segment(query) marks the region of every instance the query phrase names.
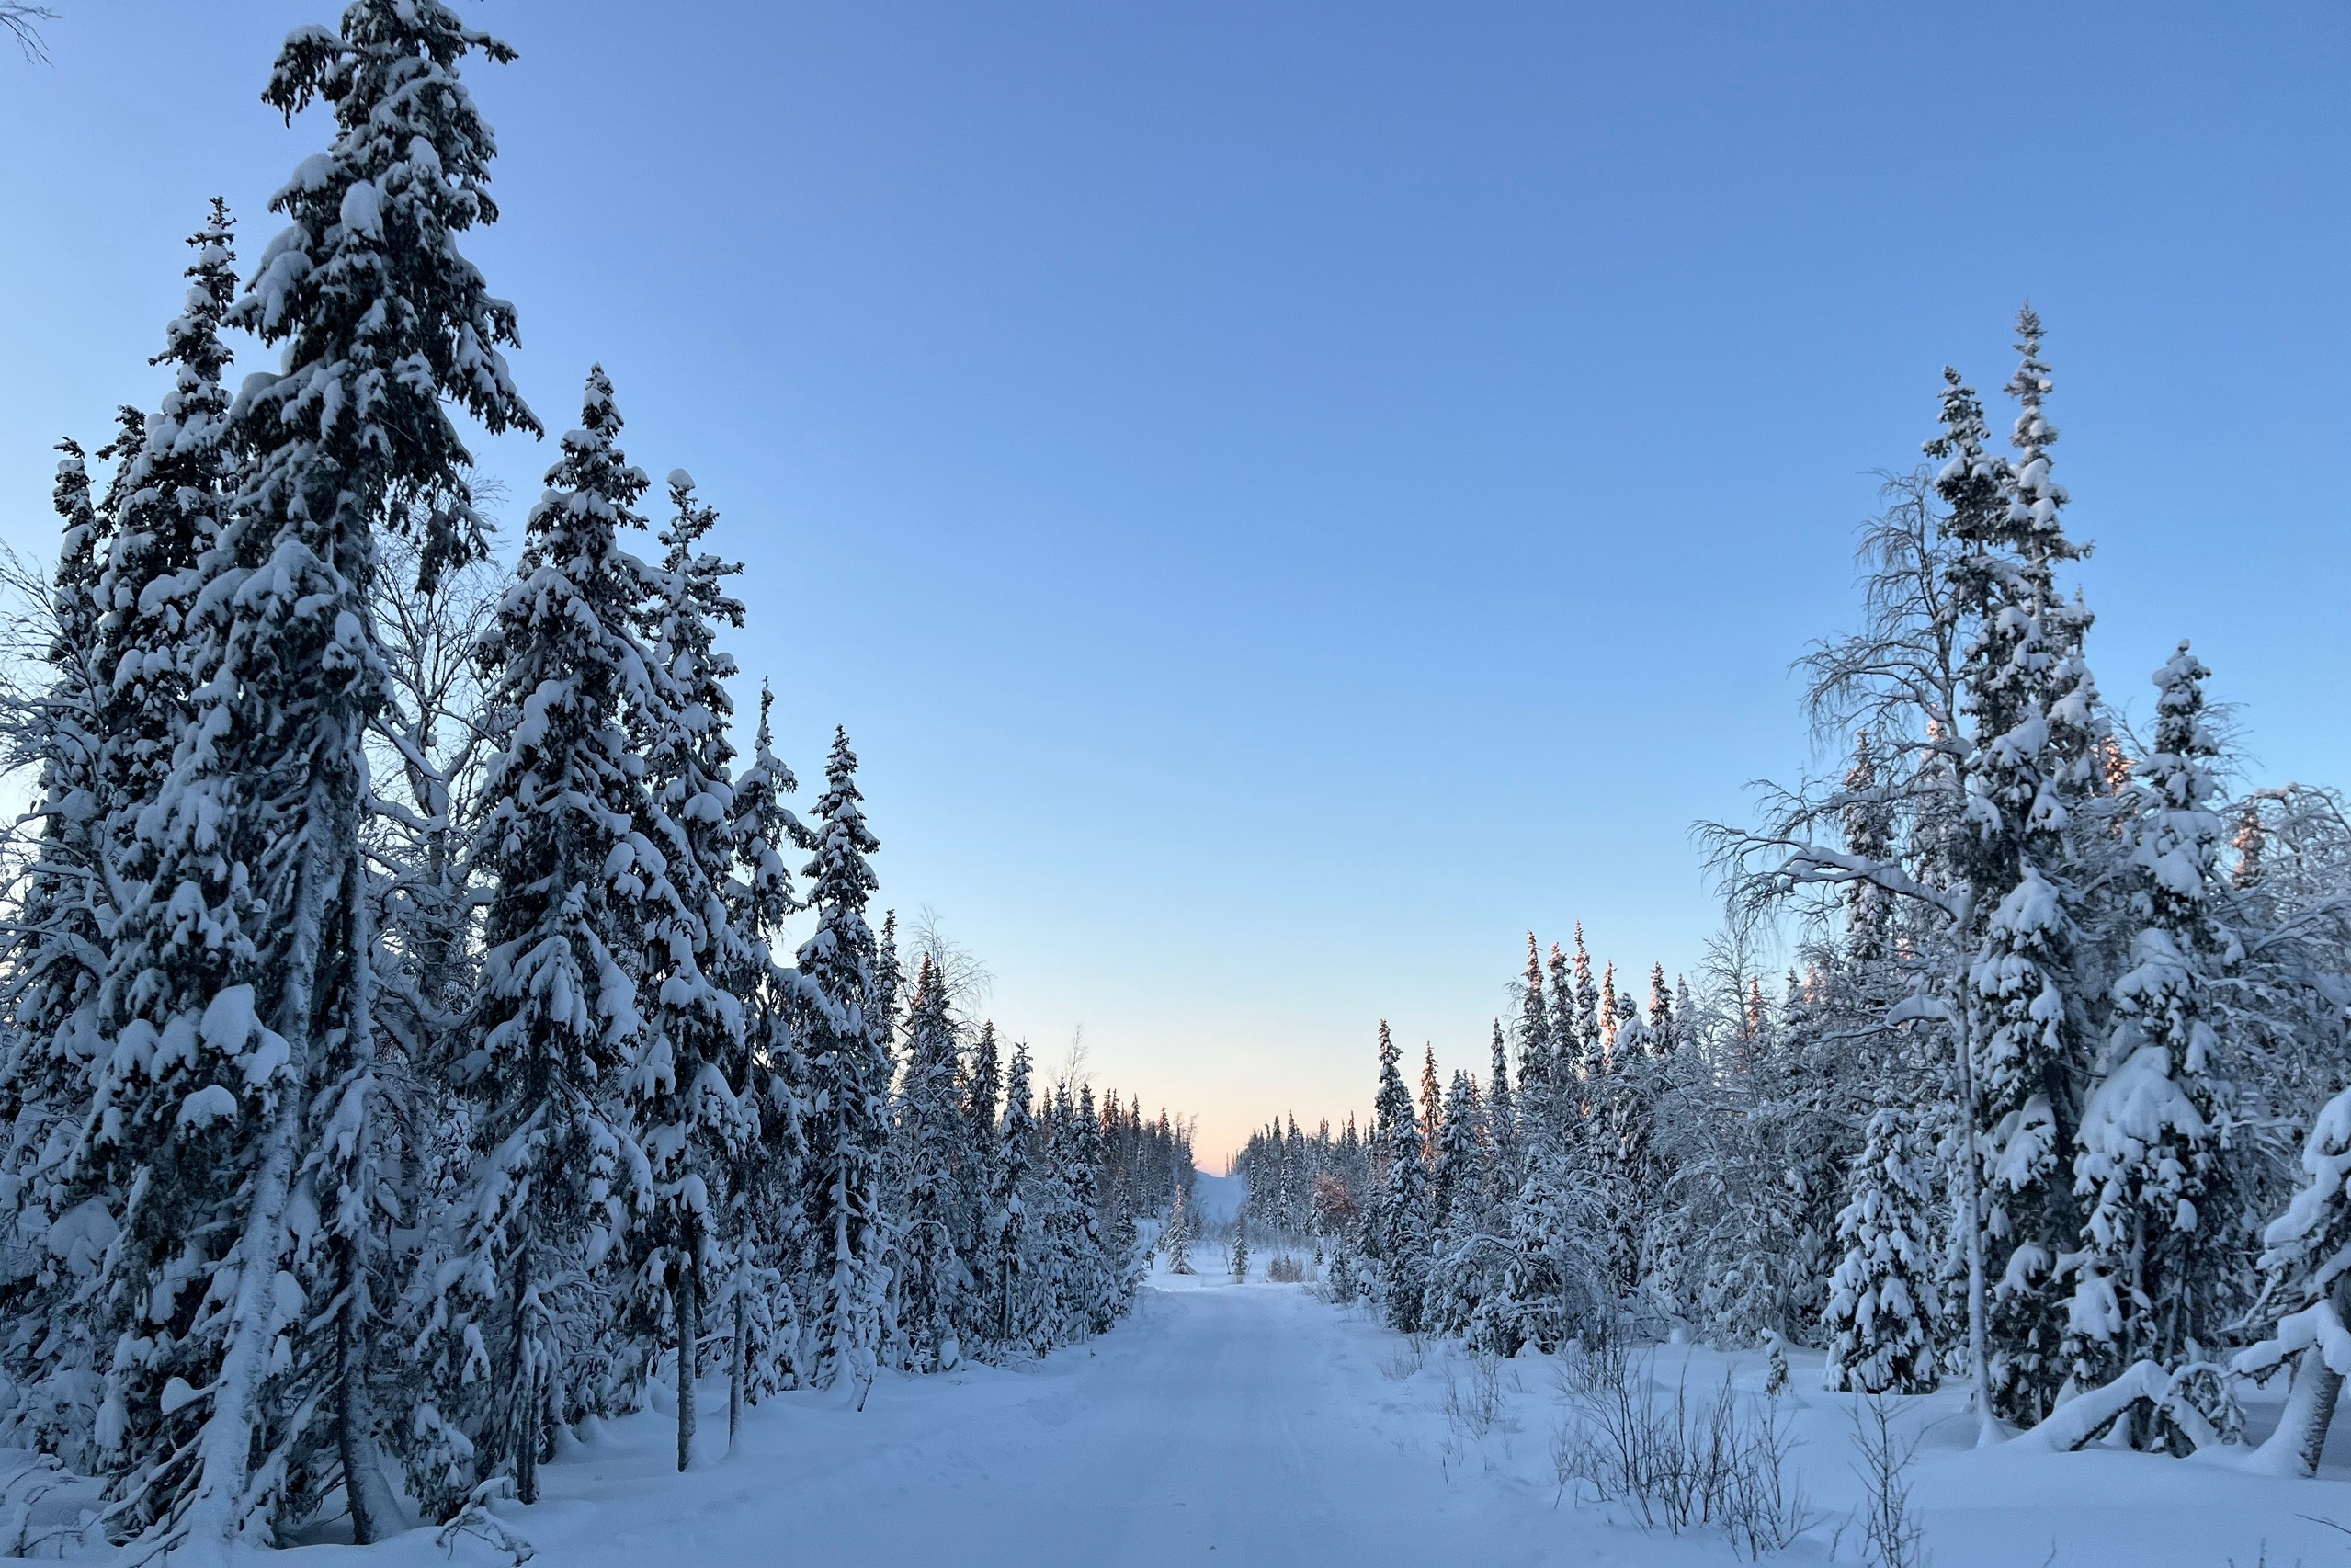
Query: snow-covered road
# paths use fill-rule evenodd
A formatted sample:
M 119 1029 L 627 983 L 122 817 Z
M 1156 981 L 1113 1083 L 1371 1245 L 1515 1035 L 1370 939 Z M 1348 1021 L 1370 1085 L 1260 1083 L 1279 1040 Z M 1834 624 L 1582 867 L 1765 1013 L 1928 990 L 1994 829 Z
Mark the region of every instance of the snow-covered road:
M 1158 1277 L 1131 1320 L 1095 1343 L 1011 1369 L 975 1367 L 924 1380 L 885 1374 L 860 1412 L 830 1394 L 791 1394 L 752 1412 L 736 1451 L 726 1452 L 721 1389 L 706 1384 L 704 1455 L 690 1474 L 674 1471 L 674 1428 L 655 1411 L 613 1425 L 542 1472 L 548 1495 L 539 1506 L 500 1510 L 540 1551 L 533 1568 L 725 1568 L 807 1563 L 831 1568 L 1157 1568 L 1164 1564 L 1311 1564 L 1331 1568 L 1729 1563 L 1735 1560 L 1721 1535 L 1643 1535 L 1618 1509 L 1559 1499 L 1549 1446 L 1562 1414 L 1549 1362 L 1532 1355 L 1505 1366 L 1505 1411 L 1476 1437 L 1446 1418 L 1447 1386 L 1465 1372 L 1458 1350 L 1435 1346 L 1418 1370 L 1400 1359 L 1405 1343 L 1357 1312 L 1338 1312 L 1297 1287 Z M 2273 1481 L 2154 1456 L 2109 1451 L 2057 1456 L 1971 1452 L 1957 1389 L 1903 1404 L 1904 1427 L 1925 1434 L 1917 1493 L 1940 1568 L 2222 1568 L 2223 1563 L 2340 1563 L 2343 1539 L 2321 1520 L 2351 1521 L 2351 1483 Z M 1800 1358 L 1788 1408 L 1803 1444 L 1796 1458 L 1823 1524 L 1778 1562 L 1826 1563 L 1835 1526 L 1860 1501 L 1850 1466 L 1850 1406 L 1820 1392 L 1814 1356 Z M 422 1529 L 372 1550 L 315 1545 L 281 1558 L 290 1568 L 442 1568 L 453 1560 Z M 1761 1358 L 1661 1350 L 1656 1370 L 1703 1389 L 1728 1374 L 1759 1389 Z M 483 1542 L 457 1542 L 458 1565 L 503 1563 Z
M 1462 1542 L 1458 1496 L 1427 1454 L 1399 1444 L 1359 1398 L 1371 1357 L 1391 1346 L 1372 1330 L 1352 1336 L 1339 1315 L 1294 1288 L 1210 1288 L 1152 1290 L 1132 1325 L 1010 1389 L 999 1387 L 897 1451 L 848 1451 L 799 1528 L 818 1555 L 912 1564 L 949 1528 L 960 1562 L 988 1567 L 1058 1561 L 1136 1568 L 1210 1561 L 1245 1564 L 1445 1563 Z M 879 1521 L 823 1500 L 832 1494 L 883 1499 Z
M 1593 1562 L 1591 1553 L 1548 1551 L 1588 1531 L 1533 1495 L 1498 1539 L 1490 1497 L 1465 1495 L 1425 1442 L 1397 1437 L 1365 1389 L 1403 1389 L 1378 1370 L 1399 1342 L 1359 1317 L 1340 1313 L 1295 1287 L 1161 1278 L 1130 1321 L 1099 1341 L 1011 1369 L 977 1367 L 926 1380 L 885 1376 L 858 1413 L 824 1395 L 791 1395 L 752 1413 L 737 1452 L 724 1452 L 722 1398 L 714 1383 L 705 1395 L 707 1458 L 686 1476 L 669 1467 L 667 1424 L 653 1414 L 616 1425 L 542 1472 L 548 1495 L 538 1507 L 502 1510 L 539 1548 L 547 1568 L 733 1567 L 758 1563 L 1150 1568 L 1171 1563 L 1415 1565 L 1458 1562 L 1467 1509 L 1483 1516 L 1468 1529 L 1485 1562 Z M 369 1552 L 321 1545 L 294 1556 L 377 1568 L 449 1562 L 421 1530 Z M 476 1543 L 459 1542 L 458 1562 L 500 1561 Z

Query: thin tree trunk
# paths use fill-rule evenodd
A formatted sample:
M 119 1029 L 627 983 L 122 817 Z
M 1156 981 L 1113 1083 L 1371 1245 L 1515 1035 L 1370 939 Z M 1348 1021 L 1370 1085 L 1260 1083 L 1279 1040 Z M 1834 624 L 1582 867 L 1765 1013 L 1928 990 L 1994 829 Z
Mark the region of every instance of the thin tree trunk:
M 1968 1270 L 1967 1302 L 1970 1374 L 1979 1421 L 1978 1447 L 1986 1447 L 1999 1439 L 2001 1430 L 1992 1409 L 1988 1348 L 1986 1269 L 1982 1213 L 1981 1159 L 1978 1140 L 1978 1099 L 1973 1069 L 1974 1009 L 1964 972 L 1959 976 L 1960 1013 L 1959 1049 L 1964 1136 L 1962 1197 Z
M 531 1269 L 535 1262 L 533 1249 L 527 1244 L 517 1252 L 512 1323 L 514 1372 L 508 1385 L 517 1399 L 518 1407 L 509 1419 L 517 1501 L 528 1506 L 538 1501 L 537 1467 L 545 1398 L 544 1369 L 535 1365 L 528 1340 L 530 1324 L 526 1306 L 531 1292 Z
M 677 1468 L 681 1472 L 690 1469 L 697 1418 L 696 1392 L 700 1321 L 697 1261 L 690 1250 L 680 1259 L 677 1287 L 678 1336 L 676 1383 L 677 1437 Z
M 738 1437 L 744 1400 L 749 1326 L 747 1296 L 748 1292 L 747 1265 L 738 1264 L 733 1317 L 733 1341 L 730 1362 L 728 1437 L 731 1452 Z
M 537 1472 L 541 1427 L 544 1424 L 543 1395 L 540 1374 L 534 1372 L 528 1380 L 515 1459 L 517 1502 L 533 1506 L 539 1499 Z
M 376 1515 L 371 1459 L 365 1437 L 364 1358 L 358 1346 L 354 1312 L 347 1307 L 338 1313 L 337 1332 L 336 1414 L 337 1441 L 354 1541 L 362 1546 L 375 1543 L 381 1534 Z

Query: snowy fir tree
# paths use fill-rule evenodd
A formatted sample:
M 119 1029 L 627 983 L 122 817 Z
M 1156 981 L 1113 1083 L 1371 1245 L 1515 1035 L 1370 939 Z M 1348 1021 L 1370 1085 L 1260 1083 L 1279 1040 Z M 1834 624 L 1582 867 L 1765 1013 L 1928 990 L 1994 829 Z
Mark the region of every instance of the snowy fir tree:
M 1466 1333 L 1499 1288 L 1503 1259 L 1494 1222 L 1500 1211 L 1493 1181 L 1489 1108 L 1482 1101 L 1475 1080 L 1465 1071 L 1456 1071 L 1448 1090 L 1436 1159 L 1431 1171 L 1432 1256 L 1425 1294 L 1425 1315 L 1430 1327 L 1441 1333 Z
M 1429 1174 L 1423 1158 L 1425 1141 L 1412 1098 L 1399 1070 L 1400 1056 L 1384 1020 L 1379 1030 L 1380 1084 L 1376 1103 L 1378 1145 L 1382 1163 L 1379 1192 L 1370 1211 L 1372 1239 L 1379 1266 L 1380 1290 L 1388 1324 L 1402 1332 L 1417 1332 L 1422 1325 L 1429 1248 Z
M 1005 1108 L 991 1166 L 987 1217 L 983 1225 L 982 1264 L 994 1344 L 1007 1348 L 1024 1338 L 1025 1264 L 1031 1247 L 1028 1197 L 1032 1146 L 1037 1133 L 1031 1097 L 1031 1065 L 1025 1044 L 1016 1048 L 1005 1085 Z
M 364 1540 L 379 1528 L 369 1357 L 381 1221 L 375 1209 L 372 925 L 360 850 L 365 729 L 384 697 L 369 609 L 380 532 L 419 531 L 436 564 L 472 547 L 458 409 L 492 429 L 535 428 L 497 350 L 514 338 L 514 317 L 456 249 L 456 236 L 495 215 L 483 190 L 492 144 L 456 72 L 465 54 L 507 52 L 437 4 L 356 3 L 335 30 L 302 28 L 289 37 L 264 97 L 290 116 L 316 99 L 333 105 L 335 137 L 271 202 L 289 221 L 231 318 L 279 350 L 279 371 L 249 379 L 230 415 L 239 491 L 199 562 L 180 639 L 196 709 L 153 801 L 142 808 L 110 956 L 105 1025 L 116 1064 L 94 1091 L 122 1131 L 99 1154 L 137 1198 L 125 1211 L 109 1328 L 119 1336 L 103 1416 L 119 1530 L 208 1552 L 307 1514 L 335 1482 L 347 1478 L 355 1528 Z
M 865 858 L 880 846 L 865 824 L 855 778 L 857 761 L 845 732 L 836 732 L 826 767 L 826 788 L 795 840 L 813 856 L 803 870 L 819 925 L 799 951 L 798 967 L 818 995 L 803 1030 L 811 1100 L 808 1209 L 822 1295 L 813 1312 L 818 1337 L 817 1381 L 827 1387 L 845 1379 L 860 1387 L 869 1382 L 878 1360 L 887 1286 L 881 1186 L 891 1067 L 874 992 L 874 940 L 863 916 L 876 880 Z
M 1519 1119 L 1517 1098 L 1513 1089 L 1507 1041 L 1499 1018 L 1493 1025 L 1490 1045 L 1490 1068 L 1485 1093 L 1487 1134 L 1485 1153 L 1487 1198 L 1498 1202 L 1515 1186 L 1519 1164 Z
M 963 1183 L 971 1165 L 965 1149 L 966 1124 L 955 1093 L 958 1049 L 944 979 L 926 954 L 917 971 L 906 1020 L 907 1053 L 899 1093 L 898 1138 L 903 1167 L 903 1232 L 897 1245 L 898 1327 L 909 1364 L 919 1369 L 951 1369 L 960 1358 L 959 1326 L 968 1319 L 969 1272 L 956 1241 L 964 1229 L 960 1210 Z
M 1871 1394 L 1928 1392 L 1937 1385 L 1936 1324 L 1940 1312 L 1926 1241 L 1932 1193 L 1904 1113 L 1888 1096 L 1869 1119 L 1865 1146 L 1853 1172 L 1850 1199 L 1837 1220 L 1837 1233 L 1846 1250 L 1830 1283 L 1822 1328 L 1828 1341 L 1827 1388 Z
M 735 779 L 732 817 L 736 874 L 724 885 L 735 938 L 722 982 L 745 1006 L 740 1057 L 727 1075 L 736 1091 L 743 1121 L 726 1176 L 723 1227 L 733 1255 L 728 1290 L 730 1437 L 739 1429 L 745 1404 L 806 1380 L 799 1282 L 807 1258 L 807 1217 L 801 1197 L 808 1155 L 803 1099 L 807 1075 L 795 1025 L 806 1008 L 821 1005 L 800 974 L 774 962 L 772 947 L 785 920 L 801 907 L 783 856 L 797 822 L 781 799 L 797 788 L 795 777 L 773 751 L 772 689 L 763 687 L 752 761 Z
M 1977 416 L 1957 404 L 1948 479 L 1962 611 L 1973 613 L 1979 630 L 1966 654 L 1967 699 L 1976 754 L 1962 852 L 1980 921 L 1964 985 L 1982 1100 L 1977 1111 L 1990 1204 L 1985 1228 L 2002 1241 L 1993 1299 L 2001 1337 L 1992 1369 L 1996 1413 L 2027 1422 L 2047 1412 L 2068 1374 L 2059 1350 L 2066 1315 L 2057 1279 L 2061 1256 L 2075 1248 L 2080 1221 L 2071 1182 L 2086 1075 L 2085 1012 L 2077 951 L 2083 902 L 2071 829 L 2093 787 L 2100 718 L 2080 648 L 2090 618 L 2058 592 L 2052 567 L 2080 555 L 2059 520 L 2067 494 L 2049 475 L 2055 434 L 2042 412 L 2050 377 L 2041 359 L 2039 320 L 2027 309 L 2017 321 L 2022 363 L 2009 389 L 2019 399 L 2015 460 L 1994 465 L 1976 442 Z M 1993 493 L 1980 504 L 1975 494 L 1987 476 Z
M 2225 1116 L 2218 1036 L 2207 1017 L 2216 977 L 2243 954 L 2213 912 L 2223 821 L 2212 808 L 2214 744 L 2204 724 L 2202 683 L 2209 675 L 2184 643 L 2153 677 L 2159 692 L 2153 751 L 2136 770 L 2143 783 L 2126 829 L 2133 883 L 2128 910 L 2137 926 L 2127 971 L 2115 981 L 2107 1071 L 2084 1106 L 2076 1165 L 2076 1189 L 2089 1205 L 2071 1317 L 2078 1380 L 2102 1383 L 2139 1358 L 2172 1368 L 2195 1356 L 2231 1305 L 2196 1254 L 2230 1247 L 2234 1196 L 2225 1190 L 2220 1144 Z
M 21 887 L 17 928 L 8 941 L 6 1055 L 0 1058 L 0 1090 L 7 1113 L 6 1162 L 0 1174 L 17 1253 L 0 1292 L 9 1316 L 6 1369 L 18 1394 L 6 1421 L 16 1438 L 85 1471 L 95 1465 L 103 1359 L 97 1329 L 82 1304 L 104 1270 L 124 1211 L 125 1192 L 81 1156 L 90 1074 L 98 1056 L 97 1010 L 112 901 L 107 897 L 108 758 L 115 753 L 105 711 L 108 691 L 98 654 L 100 528 L 83 449 L 66 440 L 52 496 L 63 536 L 42 616 L 50 677 L 9 738 L 18 762 L 36 770 L 30 821 L 39 824 Z
M 424 1329 L 431 1400 L 420 1410 L 410 1481 L 418 1497 L 441 1510 L 489 1477 L 510 1476 L 523 1502 L 537 1497 L 537 1471 L 563 1425 L 612 1408 L 612 1376 L 626 1366 L 598 1277 L 621 1258 L 652 1207 L 653 1170 L 622 1088 L 648 1054 L 644 1010 L 653 945 L 681 912 L 661 841 L 670 836 L 642 766 L 632 766 L 628 715 L 664 707 L 635 619 L 653 586 L 648 568 L 622 545 L 649 482 L 621 453 L 611 385 L 599 368 L 589 374 L 582 415 L 528 524 L 521 562 L 481 653 L 510 727 L 488 771 L 492 809 L 477 835 L 476 875 L 495 890 L 483 920 L 483 995 L 457 1075 L 475 1105 L 473 1166 L 455 1210 L 449 1260 L 430 1270 Z
M 1230 1259 L 1231 1275 L 1235 1283 L 1245 1283 L 1249 1278 L 1250 1257 L 1247 1223 L 1247 1210 L 1245 1205 L 1236 1214 Z
M 1187 1190 L 1178 1187 L 1164 1227 L 1160 1245 L 1167 1260 L 1168 1271 L 1173 1274 L 1188 1275 L 1195 1273 L 1189 1256 L 1192 1229 Z
M 739 859 L 729 726 L 733 708 L 725 682 L 735 671 L 733 661 L 715 647 L 721 630 L 743 625 L 744 607 L 725 591 L 726 579 L 742 570 L 700 549 L 718 515 L 696 498 L 692 478 L 679 469 L 667 477 L 673 512 L 643 625 L 649 691 L 629 714 L 633 748 L 645 759 L 653 809 L 647 822 L 666 872 L 666 890 L 644 934 L 644 1041 L 623 1082 L 648 1167 L 650 1212 L 631 1226 L 634 1330 L 642 1339 L 674 1345 L 679 1468 L 688 1468 L 693 1449 L 706 1281 L 729 1276 L 733 1236 L 718 1205 L 739 1147 L 754 1134 L 734 1089 L 746 1060 L 746 1009 L 724 979 L 744 972 L 744 944 L 727 894 Z

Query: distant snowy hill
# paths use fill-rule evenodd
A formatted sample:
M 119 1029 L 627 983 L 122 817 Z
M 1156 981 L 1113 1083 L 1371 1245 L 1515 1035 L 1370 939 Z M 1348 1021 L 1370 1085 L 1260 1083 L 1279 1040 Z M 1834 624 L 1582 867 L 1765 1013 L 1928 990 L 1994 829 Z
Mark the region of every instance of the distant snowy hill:
M 1232 1221 L 1247 1194 L 1246 1178 L 1238 1175 L 1226 1176 L 1199 1172 L 1196 1174 L 1192 1195 L 1192 1209 L 1203 1223 L 1222 1225 Z

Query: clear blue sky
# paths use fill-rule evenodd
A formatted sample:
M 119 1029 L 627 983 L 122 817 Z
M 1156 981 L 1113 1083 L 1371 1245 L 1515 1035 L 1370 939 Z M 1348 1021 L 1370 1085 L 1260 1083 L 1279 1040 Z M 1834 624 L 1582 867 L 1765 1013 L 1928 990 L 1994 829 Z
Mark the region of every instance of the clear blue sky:
M 809 778 L 837 721 L 862 754 L 887 903 L 926 905 L 995 969 L 994 1015 L 1055 1061 L 1081 1023 L 1096 1075 L 1199 1114 L 1211 1156 L 1265 1113 L 1366 1104 L 1375 1021 L 1478 1062 L 1524 933 L 1584 923 L 1599 955 L 1688 966 L 1715 918 L 1686 828 L 1741 810 L 1743 781 L 1805 764 L 1787 661 L 1850 615 L 1850 542 L 1880 467 L 1912 462 L 1947 359 L 1989 391 L 2009 373 L 2008 319 L 2027 294 L 2049 320 L 2061 442 L 2103 687 L 2145 712 L 2146 673 L 2186 633 L 2249 724 L 2265 778 L 2351 779 L 2345 629 L 2351 15 L 2341 4 L 2144 6 L 608 4 L 471 5 L 523 58 L 471 78 L 501 140 L 502 222 L 470 248 L 523 318 L 522 385 L 551 426 L 569 425 L 591 358 L 613 371 L 640 463 L 692 470 L 750 567 L 745 670 L 777 677 L 789 757 Z M 216 190 L 242 214 L 248 257 L 274 230 L 266 197 L 324 136 L 315 114 L 289 131 L 256 99 L 278 39 L 328 4 L 62 0 L 47 67 L 0 57 L 0 538 L 46 551 L 51 439 L 102 437 L 116 401 L 152 402 L 186 233 Z M 523 508 L 552 453 L 513 440 L 482 449 Z

